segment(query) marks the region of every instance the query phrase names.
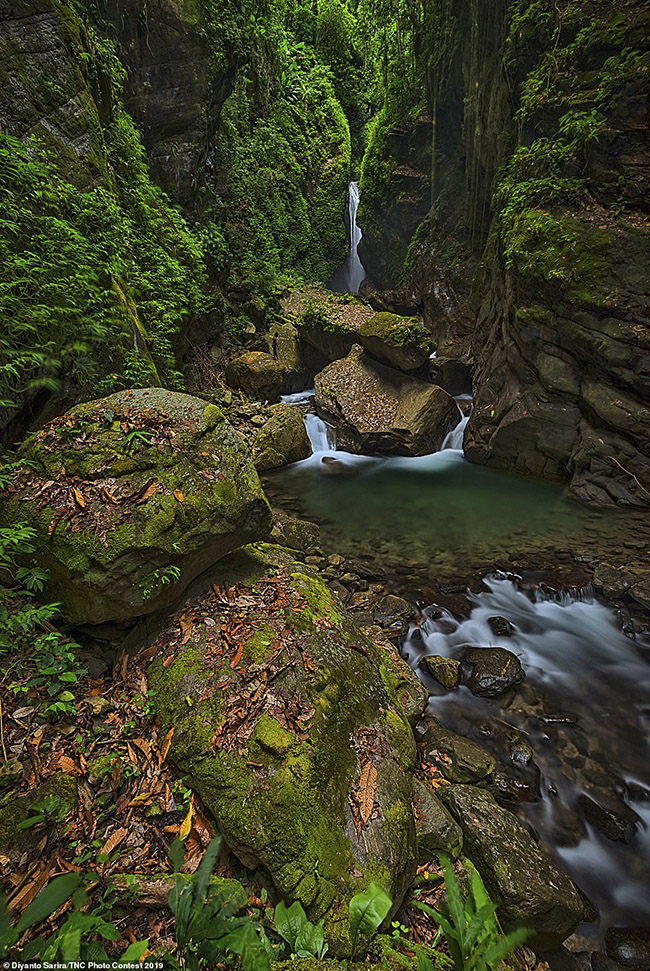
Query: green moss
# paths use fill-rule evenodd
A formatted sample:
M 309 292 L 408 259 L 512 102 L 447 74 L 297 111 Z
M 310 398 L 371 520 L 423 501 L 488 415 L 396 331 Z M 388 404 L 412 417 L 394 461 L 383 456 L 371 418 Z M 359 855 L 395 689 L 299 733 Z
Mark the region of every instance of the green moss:
M 335 604 L 331 593 L 325 584 L 321 581 L 305 574 L 292 572 L 291 578 L 300 594 L 306 599 L 308 607 L 295 619 L 296 623 L 305 629 L 313 629 L 317 626 L 319 621 L 325 620 L 339 628 L 343 626 L 343 618 Z
M 5 796 L 0 807 L 0 852 L 19 851 L 42 838 L 42 830 L 33 828 L 19 830 L 18 825 L 30 816 L 32 807 L 48 796 L 59 796 L 64 806 L 69 810 L 75 805 L 77 790 L 76 782 L 73 776 L 62 773 L 55 773 L 26 796 L 16 798 L 12 793 Z

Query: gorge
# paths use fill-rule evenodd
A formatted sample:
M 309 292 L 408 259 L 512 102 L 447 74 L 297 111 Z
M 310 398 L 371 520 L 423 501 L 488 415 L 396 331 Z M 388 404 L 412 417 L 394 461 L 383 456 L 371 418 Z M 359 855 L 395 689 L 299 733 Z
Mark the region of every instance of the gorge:
M 183 969 L 457 971 L 614 971 L 650 968 L 650 634 L 649 3 L 645 0 L 95 0 L 0 0 L 0 668 L 0 954 L 25 962 L 120 961 Z

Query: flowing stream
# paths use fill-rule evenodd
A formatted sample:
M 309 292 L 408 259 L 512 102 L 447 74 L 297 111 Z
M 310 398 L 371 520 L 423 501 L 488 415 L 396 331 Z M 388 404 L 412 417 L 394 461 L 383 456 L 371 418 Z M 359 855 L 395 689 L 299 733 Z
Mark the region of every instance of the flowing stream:
M 413 628 L 401 649 L 431 691 L 430 710 L 448 727 L 490 748 L 499 763 L 505 801 L 562 864 L 598 910 L 599 922 L 583 926 L 586 936 L 601 939 L 608 926 L 649 922 L 650 913 L 650 638 L 629 628 L 625 634 L 614 611 L 595 600 L 590 590 L 557 596 L 543 593 L 536 576 L 487 575 L 480 592 L 471 594 L 460 611 L 426 609 L 420 626 Z M 459 411 L 459 421 L 436 454 L 415 458 L 391 458 L 353 455 L 336 449 L 334 432 L 312 411 L 313 390 L 282 399 L 302 408 L 313 455 L 270 478 L 293 511 L 319 523 L 326 547 L 379 564 L 388 576 L 407 575 L 414 590 L 434 588 L 436 576 L 451 574 L 457 563 L 484 576 L 486 562 L 512 561 L 521 547 L 541 560 L 599 548 L 606 538 L 617 534 L 618 514 L 587 509 L 565 501 L 560 487 L 499 474 L 465 463 L 461 444 L 468 418 Z M 426 654 L 453 655 L 465 645 L 503 647 L 519 656 L 527 677 L 518 690 L 494 699 L 477 698 L 464 686 L 446 694 L 420 671 L 419 660 Z M 510 636 L 495 636 L 487 620 L 495 615 L 510 624 Z M 521 762 L 522 742 L 533 752 Z
M 360 199 L 359 186 L 358 182 L 350 182 L 348 188 L 348 198 L 347 221 L 349 248 L 344 265 L 334 273 L 329 283 L 329 288 L 335 293 L 357 293 L 362 282 L 367 275 L 358 254 L 358 246 L 362 236 L 361 230 L 357 224 L 357 213 Z

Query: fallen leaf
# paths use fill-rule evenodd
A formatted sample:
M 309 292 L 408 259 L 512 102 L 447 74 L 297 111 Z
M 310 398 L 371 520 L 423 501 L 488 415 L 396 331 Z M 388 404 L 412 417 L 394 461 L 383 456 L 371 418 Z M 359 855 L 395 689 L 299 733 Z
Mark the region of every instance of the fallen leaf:
M 118 504 L 118 499 L 110 493 L 108 489 L 104 488 L 101 494 L 103 499 L 113 504 Z
M 162 766 L 167 756 L 175 730 L 175 726 L 172 726 L 167 733 L 163 741 L 160 752 L 159 763 L 159 768 Z
M 176 498 L 178 502 L 183 503 L 185 500 L 184 496 L 181 490 L 176 489 L 173 492 L 174 497 Z
M 179 833 L 179 837 L 181 841 L 185 840 L 189 834 L 192 826 L 192 819 L 194 811 L 194 808 L 191 802 L 188 811 L 180 827 Z
M 77 488 L 73 488 L 73 492 L 74 498 L 78 506 L 82 509 L 84 509 L 86 505 L 86 501 L 81 493 Z
M 240 643 L 230 663 L 231 670 L 237 666 L 241 659 L 243 652 L 243 643 Z
M 128 832 L 126 828 L 121 828 L 114 831 L 108 838 L 99 850 L 97 855 L 109 855 L 122 841 L 126 837 Z
M 24 885 L 20 892 L 8 903 L 8 909 L 10 913 L 21 912 L 32 902 L 46 883 L 48 879 L 51 869 L 51 863 L 35 875 L 31 881 Z
M 361 818 L 364 824 L 367 824 L 374 807 L 374 800 L 377 778 L 377 771 L 375 766 L 370 762 L 366 762 L 362 767 L 359 785 L 359 806 Z
M 79 774 L 80 770 L 73 760 L 69 756 L 61 755 L 58 760 L 57 767 L 66 774 Z

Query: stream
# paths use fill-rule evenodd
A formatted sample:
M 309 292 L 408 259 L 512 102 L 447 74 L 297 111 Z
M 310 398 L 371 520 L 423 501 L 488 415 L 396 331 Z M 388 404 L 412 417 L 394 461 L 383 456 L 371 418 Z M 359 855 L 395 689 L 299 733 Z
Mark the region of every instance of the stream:
M 459 420 L 437 453 L 415 458 L 360 456 L 336 450 L 334 432 L 312 411 L 313 390 L 283 398 L 302 409 L 313 455 L 269 477 L 271 492 L 287 510 L 320 524 L 324 548 L 380 565 L 388 578 L 402 577 L 400 594 L 430 604 L 440 575 L 475 573 L 479 588 L 455 609 L 425 608 L 402 645 L 402 653 L 430 690 L 429 710 L 447 727 L 478 742 L 497 756 L 503 799 L 566 870 L 597 909 L 600 919 L 579 929 L 596 946 L 610 926 L 647 924 L 650 918 L 650 638 L 643 632 L 623 631 L 616 612 L 595 599 L 590 588 L 558 594 L 546 589 L 535 572 L 523 567 L 514 575 L 493 569 L 501 559 L 512 564 L 521 549 L 525 561 L 554 562 L 592 549 L 610 535 L 614 543 L 621 518 L 615 513 L 588 509 L 565 501 L 561 487 L 500 474 L 466 463 L 462 449 L 469 395 L 459 397 Z M 446 693 L 418 667 L 424 654 L 455 655 L 467 645 L 502 647 L 518 655 L 527 676 L 521 688 L 492 699 L 475 697 L 465 686 Z M 509 633 L 496 637 L 486 619 L 497 616 L 508 622 Z M 521 757 L 528 745 L 533 758 Z

